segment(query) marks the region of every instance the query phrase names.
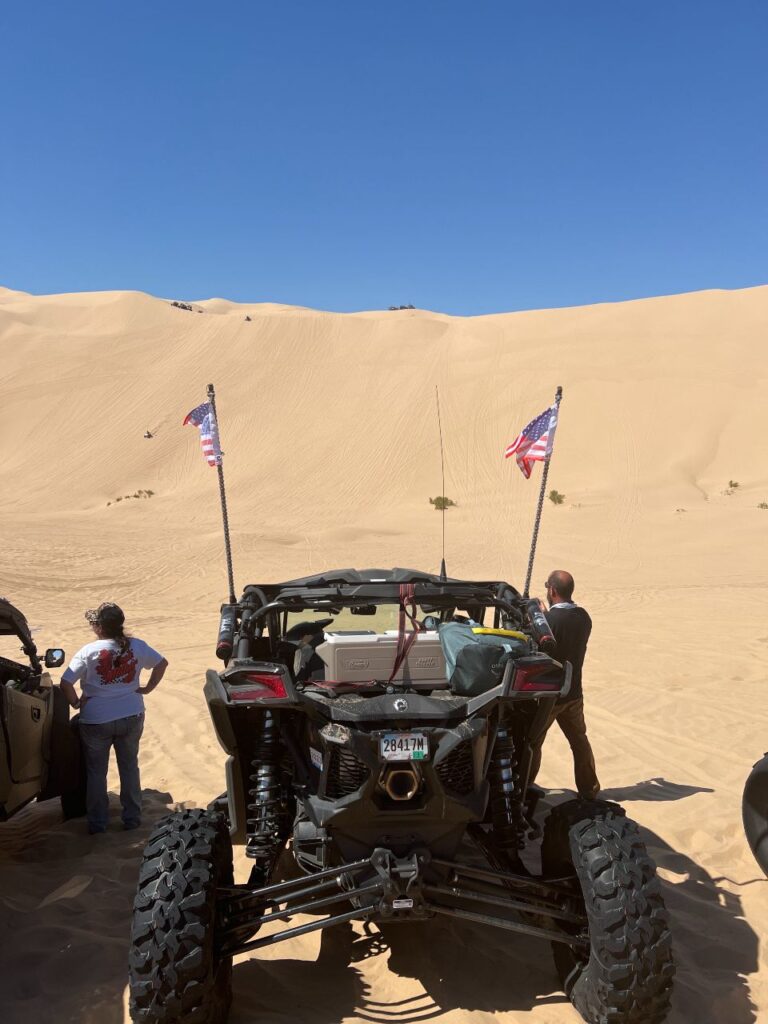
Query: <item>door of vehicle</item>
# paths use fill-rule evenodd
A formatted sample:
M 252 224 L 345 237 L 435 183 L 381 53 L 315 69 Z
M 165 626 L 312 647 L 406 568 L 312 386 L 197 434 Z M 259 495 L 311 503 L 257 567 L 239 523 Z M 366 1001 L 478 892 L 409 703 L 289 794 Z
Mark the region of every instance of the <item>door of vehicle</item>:
M 40 792 L 44 779 L 45 767 L 44 754 L 48 704 L 46 696 L 34 696 L 6 686 L 0 686 L 0 820 L 8 817 Z

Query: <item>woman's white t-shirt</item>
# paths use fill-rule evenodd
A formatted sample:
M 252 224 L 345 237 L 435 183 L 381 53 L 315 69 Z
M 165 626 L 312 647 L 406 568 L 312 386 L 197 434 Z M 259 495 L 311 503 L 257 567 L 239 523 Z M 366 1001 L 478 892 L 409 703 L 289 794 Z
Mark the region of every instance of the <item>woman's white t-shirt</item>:
M 97 640 L 86 645 L 75 654 L 61 678 L 62 682 L 73 684 L 80 680 L 83 693 L 87 699 L 80 714 L 80 721 L 84 724 L 99 724 L 141 714 L 144 709 L 143 697 L 138 691 L 141 669 L 153 669 L 164 657 L 139 638 L 130 638 L 128 650 L 121 654 L 119 644 L 113 640 Z

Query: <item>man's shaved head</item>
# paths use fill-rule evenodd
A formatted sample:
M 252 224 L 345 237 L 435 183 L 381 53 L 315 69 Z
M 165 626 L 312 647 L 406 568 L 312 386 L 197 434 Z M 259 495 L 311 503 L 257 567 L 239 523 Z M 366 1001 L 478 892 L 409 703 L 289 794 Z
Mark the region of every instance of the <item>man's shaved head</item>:
M 552 588 L 558 596 L 567 601 L 571 600 L 574 589 L 574 580 L 572 575 L 566 571 L 562 570 L 555 570 L 550 573 L 547 582 L 548 586 Z

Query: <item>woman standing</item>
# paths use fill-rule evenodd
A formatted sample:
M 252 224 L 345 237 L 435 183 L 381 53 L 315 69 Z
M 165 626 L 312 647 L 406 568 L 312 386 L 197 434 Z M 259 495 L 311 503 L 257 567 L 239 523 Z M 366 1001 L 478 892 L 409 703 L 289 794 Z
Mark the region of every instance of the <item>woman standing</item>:
M 107 774 L 111 747 L 115 748 L 121 787 L 122 821 L 125 829 L 135 829 L 141 824 L 141 789 L 138 759 L 139 744 L 144 724 L 144 694 L 150 693 L 161 681 L 168 664 L 165 658 L 142 640 L 127 636 L 124 631 L 125 614 L 116 604 L 107 602 L 84 614 L 98 639 L 85 645 L 73 658 L 61 678 L 61 688 L 72 707 L 80 709 L 80 734 L 85 757 L 87 774 L 87 813 L 89 833 L 106 832 L 108 820 Z M 139 680 L 141 669 L 151 669 L 147 684 L 141 687 Z M 80 680 L 82 696 L 78 699 L 74 685 Z

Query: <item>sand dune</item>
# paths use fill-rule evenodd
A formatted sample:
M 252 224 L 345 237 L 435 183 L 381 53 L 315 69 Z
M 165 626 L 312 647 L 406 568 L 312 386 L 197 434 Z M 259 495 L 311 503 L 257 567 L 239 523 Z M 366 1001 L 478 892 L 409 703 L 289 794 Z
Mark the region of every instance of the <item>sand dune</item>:
M 191 312 L 136 291 L 40 296 L 0 288 L 0 338 L 4 403 L 0 474 L 0 589 L 40 624 L 39 642 L 75 650 L 86 638 L 82 610 L 109 597 L 127 608 L 131 628 L 167 653 L 172 669 L 150 703 L 141 760 L 150 813 L 142 833 L 88 839 L 80 822 L 60 823 L 54 805 L 36 805 L 0 829 L 0 929 L 13 940 L 3 958 L 4 1021 L 123 1022 L 127 929 L 138 858 L 151 821 L 175 804 L 204 804 L 223 788 L 222 759 L 200 694 L 204 670 L 212 664 L 218 604 L 226 595 L 216 476 L 202 461 L 196 432 L 180 421 L 216 382 L 227 477 L 237 584 L 290 577 L 341 565 L 440 565 L 440 518 L 427 499 L 442 492 L 434 391 L 439 384 L 445 440 L 446 493 L 458 503 L 447 515 L 447 562 L 451 574 L 523 582 L 537 487 L 500 458 L 506 442 L 564 386 L 563 410 L 549 484 L 566 495 L 565 505 L 545 509 L 534 585 L 555 565 L 570 568 L 596 624 L 586 670 L 588 716 L 602 784 L 641 824 L 663 874 L 679 971 L 671 1021 L 740 1024 L 768 1019 L 768 967 L 765 950 L 768 892 L 740 832 L 740 790 L 752 763 L 768 746 L 765 688 L 768 630 L 768 498 L 767 287 L 733 292 L 708 292 L 581 308 L 460 318 L 419 310 L 334 314 L 271 304 L 195 301 Z M 236 965 L 233 1022 L 335 1021 L 567 1022 L 579 1019 L 559 992 L 548 948 L 531 940 L 440 926 L 429 932 L 390 935 L 356 928 L 275 947 Z M 567 747 L 552 733 L 540 781 L 556 792 L 573 784 Z

